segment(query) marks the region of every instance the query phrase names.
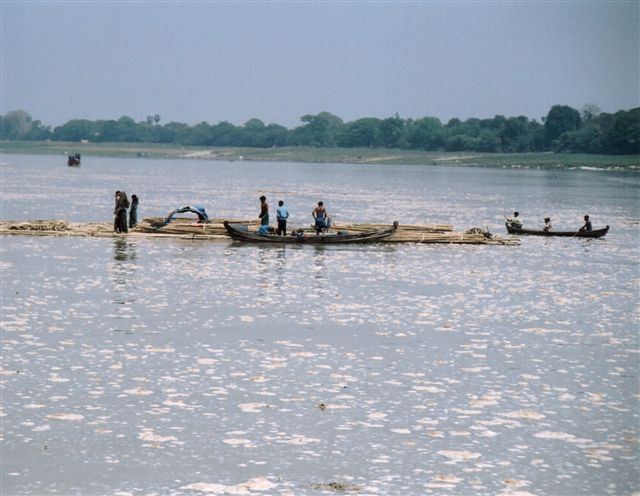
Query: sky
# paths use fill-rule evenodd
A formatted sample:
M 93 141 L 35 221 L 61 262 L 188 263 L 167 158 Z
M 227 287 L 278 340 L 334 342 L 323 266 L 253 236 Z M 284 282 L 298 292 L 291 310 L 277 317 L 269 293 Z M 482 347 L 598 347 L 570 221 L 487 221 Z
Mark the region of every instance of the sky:
M 160 124 L 179 122 L 188 124 L 230 122 L 238 126 L 253 118 L 291 128 L 301 125 L 301 116 L 328 111 L 347 122 L 366 117 L 416 119 L 429 116 L 443 120 L 523 115 L 540 121 L 554 104 L 568 105 L 579 110 L 586 104 L 595 104 L 606 113 L 640 106 L 640 1 L 527 2 L 521 1 L 438 2 L 434 1 L 321 2 L 59 1 L 0 0 L 0 114 L 22 109 L 45 125 L 58 126 L 72 119 L 107 120 L 128 116 L 140 122 L 150 115 L 160 114 Z

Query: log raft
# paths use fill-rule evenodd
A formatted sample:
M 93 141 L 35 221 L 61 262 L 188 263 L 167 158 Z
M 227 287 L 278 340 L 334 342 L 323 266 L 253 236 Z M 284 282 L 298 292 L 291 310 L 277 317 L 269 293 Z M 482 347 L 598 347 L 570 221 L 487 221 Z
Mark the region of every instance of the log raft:
M 71 223 L 61 220 L 9 221 L 0 221 L 0 235 L 115 237 L 127 236 L 132 238 L 145 237 L 188 239 L 230 240 L 223 224 L 224 219 L 213 219 L 205 224 L 196 224 L 193 219 L 178 218 L 160 229 L 154 228 L 154 224 L 161 222 L 162 218 L 144 218 L 135 228 L 129 230 L 128 234 L 120 234 L 113 232 L 113 223 Z M 441 224 L 418 225 L 414 224 L 400 224 L 395 234 L 381 243 L 424 243 L 498 245 L 516 245 L 520 243 L 518 237 L 503 238 L 477 228 L 463 232 L 454 230 L 452 225 Z M 367 224 L 335 223 L 331 229 L 335 231 L 358 232 L 385 228 L 387 224 Z M 231 223 L 246 224 L 257 227 L 257 221 L 226 219 Z M 315 232 L 309 227 L 309 233 Z

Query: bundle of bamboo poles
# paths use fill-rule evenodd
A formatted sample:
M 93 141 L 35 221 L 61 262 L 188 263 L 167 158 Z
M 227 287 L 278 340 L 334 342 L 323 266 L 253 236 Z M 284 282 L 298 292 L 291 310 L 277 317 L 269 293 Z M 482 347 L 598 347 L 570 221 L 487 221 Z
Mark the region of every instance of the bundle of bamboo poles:
M 69 225 L 67 222 L 60 220 L 37 220 L 33 221 L 2 221 L 3 227 L 8 230 L 19 231 L 64 231 L 69 229 Z
M 453 231 L 453 226 L 450 224 L 428 224 L 424 225 L 408 224 L 400 224 L 399 229 L 406 233 L 417 232 L 423 233 L 428 232 L 438 233 L 441 232 L 449 232 Z M 342 223 L 334 223 L 331 228 L 338 231 L 343 230 L 351 232 L 359 232 L 377 230 L 385 227 L 389 227 L 392 223 L 390 221 L 389 225 L 379 224 L 364 224 Z
M 31 220 L 27 221 L 0 221 L 0 234 L 9 234 L 51 236 L 109 236 L 113 235 L 113 223 L 71 223 L 61 220 Z
M 170 223 L 163 225 L 164 218 L 159 217 L 152 217 L 148 218 L 144 218 L 134 231 L 150 234 L 181 235 L 185 235 L 208 238 L 217 236 L 228 237 L 226 230 L 223 224 L 225 219 L 211 219 L 206 223 L 197 223 L 195 219 L 183 218 L 174 218 Z M 248 225 L 252 225 L 258 226 L 258 222 L 255 221 L 227 219 L 230 223 Z
M 429 225 L 401 224 L 393 236 L 382 241 L 400 243 L 404 242 L 421 243 L 512 245 L 519 244 L 519 239 L 514 237 L 504 238 L 493 235 L 480 229 L 475 229 L 465 232 L 455 232 L 452 225 Z M 230 239 L 221 219 L 213 219 L 205 224 L 197 224 L 194 219 L 176 218 L 170 224 L 162 225 L 163 217 L 144 218 L 139 225 L 129 231 L 129 237 L 159 237 L 201 239 Z M 59 220 L 49 221 L 0 221 L 0 234 L 47 235 L 55 235 L 109 237 L 115 235 L 112 223 L 69 223 Z M 355 233 L 388 228 L 390 224 L 357 224 L 335 223 L 331 231 Z M 240 224 L 258 227 L 258 220 L 247 220 L 229 219 L 230 223 Z M 311 234 L 315 232 L 310 225 L 304 228 Z

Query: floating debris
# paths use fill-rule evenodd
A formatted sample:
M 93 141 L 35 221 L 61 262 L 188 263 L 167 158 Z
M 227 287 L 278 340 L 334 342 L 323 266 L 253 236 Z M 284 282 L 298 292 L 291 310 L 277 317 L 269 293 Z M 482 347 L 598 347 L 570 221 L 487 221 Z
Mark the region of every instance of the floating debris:
M 358 492 L 362 490 L 361 487 L 356 485 L 338 482 L 331 482 L 327 483 L 318 483 L 310 484 L 309 486 L 311 489 L 327 491 L 340 492 Z

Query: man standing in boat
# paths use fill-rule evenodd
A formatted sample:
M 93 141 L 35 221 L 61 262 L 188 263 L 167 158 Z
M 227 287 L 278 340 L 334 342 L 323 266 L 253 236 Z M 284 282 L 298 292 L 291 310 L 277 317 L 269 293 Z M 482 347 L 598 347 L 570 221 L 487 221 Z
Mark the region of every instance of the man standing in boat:
M 276 213 L 277 215 L 277 234 L 287 236 L 287 220 L 289 216 L 288 209 L 284 205 L 284 203 L 281 199 L 278 204 L 278 208 Z
M 312 215 L 314 219 L 315 223 L 315 228 L 317 236 L 322 231 L 327 230 L 330 226 L 331 223 L 330 218 L 324 206 L 322 201 L 319 201 L 317 207 L 312 211 Z
M 261 224 L 259 230 L 260 233 L 268 233 L 269 219 L 269 208 L 264 195 L 259 198 L 261 206 L 261 210 L 259 215 L 259 219 L 261 219 Z

